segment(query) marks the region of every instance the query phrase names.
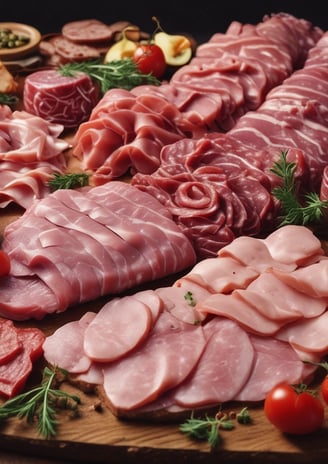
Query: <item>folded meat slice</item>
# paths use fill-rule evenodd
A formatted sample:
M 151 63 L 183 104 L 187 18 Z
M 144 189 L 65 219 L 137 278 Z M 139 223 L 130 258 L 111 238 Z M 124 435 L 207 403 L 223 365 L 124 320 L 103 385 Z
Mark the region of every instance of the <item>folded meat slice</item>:
M 3 249 L 9 254 L 11 261 L 11 274 L 0 279 L 0 287 L 2 296 L 0 304 L 0 314 L 13 319 L 21 320 L 33 317 L 40 319 L 47 313 L 63 311 L 75 303 L 90 300 L 106 294 L 116 294 L 141 283 L 177 273 L 195 263 L 196 257 L 191 243 L 175 223 L 167 209 L 160 204 L 156 199 L 126 183 L 113 181 L 101 187 L 86 188 L 79 191 L 69 190 L 58 190 L 44 199 L 36 202 L 16 221 L 7 226 L 4 234 Z M 30 290 L 35 298 L 27 300 L 23 297 L 25 290 Z
M 153 401 L 166 391 L 180 384 L 190 373 L 197 363 L 205 347 L 205 338 L 203 328 L 199 325 L 187 324 L 177 319 L 166 310 L 160 316 L 149 337 L 138 349 L 119 361 L 106 365 L 103 370 L 104 374 L 103 388 L 111 409 L 116 412 L 123 410 L 132 410 Z
M 175 286 L 181 286 L 183 281 L 186 288 L 189 282 L 194 282 L 204 287 L 212 293 L 228 293 L 237 288 L 245 288 L 258 276 L 258 272 L 248 266 L 242 264 L 238 261 L 228 256 L 226 257 L 208 258 L 203 260 L 198 263 L 186 274 L 175 282 Z

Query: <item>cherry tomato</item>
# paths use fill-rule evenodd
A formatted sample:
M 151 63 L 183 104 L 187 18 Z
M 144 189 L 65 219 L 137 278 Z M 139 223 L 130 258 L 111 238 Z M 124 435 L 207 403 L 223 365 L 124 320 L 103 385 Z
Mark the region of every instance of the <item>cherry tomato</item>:
M 8 255 L 2 250 L 0 250 L 0 277 L 9 274 L 10 268 L 10 259 Z
M 140 72 L 144 74 L 151 74 L 160 79 L 163 75 L 165 71 L 167 66 L 164 54 L 162 50 L 158 45 L 151 43 L 140 43 L 136 49 L 133 56 L 133 60 L 137 66 Z
M 271 423 L 281 431 L 288 434 L 306 434 L 311 433 L 322 427 L 324 419 L 324 407 L 320 400 L 309 392 L 302 388 L 299 390 L 288 384 L 282 383 L 274 387 L 267 395 L 264 404 L 264 411 L 267 418 Z
M 328 406 L 328 374 L 323 380 L 321 384 L 321 392 L 323 399 Z

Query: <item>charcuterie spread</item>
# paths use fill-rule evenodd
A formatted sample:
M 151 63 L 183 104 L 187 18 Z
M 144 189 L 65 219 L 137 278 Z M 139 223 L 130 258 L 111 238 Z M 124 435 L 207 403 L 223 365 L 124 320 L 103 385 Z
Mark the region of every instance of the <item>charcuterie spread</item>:
M 27 389 L 27 383 L 39 363 L 64 373 L 67 385 L 95 395 L 117 421 L 172 422 L 226 408 L 231 404 L 259 407 L 273 388 L 280 383 L 316 385 L 319 368 L 328 355 L 328 261 L 322 229 L 326 228 L 328 191 L 328 33 L 308 21 L 285 13 L 268 15 L 256 26 L 233 21 L 224 33 L 216 31 L 209 40 L 196 46 L 191 37 L 165 32 L 155 17 L 157 28 L 153 36 L 126 20 L 109 25 L 95 19 L 66 22 L 60 32 L 39 39 L 37 65 L 21 77 L 0 61 L 0 132 L 0 207 L 5 215 L 13 209 L 19 212 L 2 225 L 0 257 L 0 394 L 5 405 Z M 144 67 L 144 46 L 149 53 L 161 52 L 162 68 Z M 41 327 L 85 305 L 86 309 L 43 332 Z M 73 175 L 85 177 L 77 186 L 61 186 Z M 165 74 L 167 65 L 175 67 L 171 74 Z

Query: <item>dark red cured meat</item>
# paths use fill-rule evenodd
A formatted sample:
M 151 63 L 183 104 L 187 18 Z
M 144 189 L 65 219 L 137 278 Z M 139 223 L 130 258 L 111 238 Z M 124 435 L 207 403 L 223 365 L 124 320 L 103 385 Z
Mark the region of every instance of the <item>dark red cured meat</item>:
M 42 346 L 45 339 L 45 336 L 41 330 L 34 328 L 27 328 L 23 329 L 17 329 L 18 338 L 22 346 L 22 348 L 17 355 L 5 364 L 0 365 L 0 395 L 10 398 L 21 392 L 33 368 L 33 362 L 40 358 L 43 352 Z
M 22 345 L 17 334 L 16 328 L 11 320 L 0 319 L 0 365 L 6 363 L 16 355 L 22 349 Z
M 26 111 L 41 117 L 50 122 L 61 124 L 66 128 L 73 128 L 77 126 L 88 118 L 98 99 L 99 94 L 98 89 L 90 77 L 83 73 L 77 73 L 74 77 L 61 75 L 57 70 L 41 70 L 33 73 L 26 77 L 25 81 L 23 97 L 24 106 Z

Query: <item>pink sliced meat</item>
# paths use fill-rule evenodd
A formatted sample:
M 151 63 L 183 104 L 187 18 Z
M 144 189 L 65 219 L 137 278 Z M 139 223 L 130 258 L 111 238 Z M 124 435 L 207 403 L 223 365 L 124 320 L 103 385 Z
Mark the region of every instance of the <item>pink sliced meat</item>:
M 318 258 L 324 254 L 320 240 L 319 240 L 309 228 L 296 225 L 287 225 L 272 232 L 263 240 L 273 258 L 278 261 L 287 265 L 295 263 L 298 266 L 305 266 L 318 260 Z M 294 240 L 297 235 L 298 239 Z
M 283 312 L 287 312 L 291 313 L 291 317 L 298 317 L 301 315 L 305 318 L 311 318 L 320 316 L 326 309 L 328 302 L 327 298 L 321 297 L 314 297 L 302 292 L 300 288 L 296 289 L 283 282 L 271 272 L 269 271 L 262 274 L 250 284 L 244 292 L 245 294 L 249 291 L 262 295 L 269 303 L 272 302 L 276 308 L 277 313 Z
M 260 273 L 270 268 L 276 268 L 288 271 L 295 269 L 296 265 L 292 263 L 288 264 L 285 264 L 273 258 L 268 248 L 264 242 L 256 238 L 247 236 L 239 236 L 229 244 L 219 250 L 218 255 L 219 257 L 229 257 L 235 259 L 245 266 L 248 266 L 257 272 Z
M 169 312 L 180 320 L 192 324 L 196 324 L 204 319 L 204 315 L 198 311 L 195 307 L 198 301 L 201 301 L 210 294 L 206 289 L 192 283 L 186 285 L 176 286 L 160 287 L 155 290 L 156 294 L 161 298 L 165 310 Z
M 61 124 L 66 128 L 74 128 L 89 118 L 91 112 L 98 100 L 98 90 L 90 77 L 83 73 L 78 73 L 73 76 L 65 76 L 61 74 L 56 70 L 41 70 L 30 74 L 26 77 L 24 85 L 23 99 L 25 110 L 46 120 L 53 123 Z
M 160 316 L 151 334 L 146 341 L 140 348 L 118 362 L 108 364 L 104 369 L 104 390 L 112 409 L 116 411 L 123 410 L 132 410 L 153 401 L 167 390 L 176 386 L 184 380 L 194 368 L 198 361 L 205 346 L 205 337 L 202 327 L 184 323 L 173 316 L 165 310 Z
M 237 290 L 229 294 L 225 294 L 219 293 L 211 295 L 197 305 L 197 310 L 206 314 L 211 314 L 234 320 L 246 330 L 251 333 L 268 336 L 274 335 L 284 324 L 284 321 L 269 318 L 255 307 L 247 302 L 239 296 L 238 291 Z
M 87 312 L 77 321 L 69 322 L 60 327 L 51 335 L 46 338 L 43 344 L 44 357 L 48 363 L 58 366 L 73 374 L 76 373 L 86 372 L 91 366 L 91 360 L 85 353 L 83 349 L 84 337 L 85 331 L 97 314 L 93 312 Z
M 133 296 L 128 296 L 121 298 L 115 298 L 104 305 L 87 328 L 84 335 L 83 348 L 86 355 L 94 361 L 101 362 L 111 362 L 121 358 L 127 355 L 145 340 L 153 326 L 153 319 L 151 309 L 144 303 Z
M 184 286 L 187 287 L 189 281 L 194 282 L 204 287 L 212 293 L 228 293 L 237 288 L 245 288 L 258 276 L 258 272 L 251 268 L 242 264 L 233 258 L 227 257 L 209 258 L 202 260 L 193 267 L 191 271 L 176 281 L 174 285 L 181 286 L 182 281 L 186 281 Z
M 0 314 L 15 320 L 22 320 L 34 317 L 40 319 L 47 313 L 63 311 L 75 303 L 90 300 L 106 294 L 115 294 L 144 282 L 177 273 L 195 263 L 196 256 L 190 241 L 173 221 L 169 211 L 154 198 L 125 182 L 113 181 L 101 187 L 85 188 L 80 191 L 68 190 L 58 190 L 32 206 L 21 217 L 6 228 L 2 247 L 10 256 L 12 265 L 11 274 L 0 279 L 1 295 Z M 22 288 L 27 288 L 33 297 L 26 301 Z M 112 194 L 114 198 L 113 204 L 109 200 Z
M 272 270 L 273 273 L 280 281 L 296 290 L 305 294 L 313 298 L 328 298 L 328 291 L 327 287 L 328 275 L 328 261 L 327 257 L 323 257 L 318 262 L 304 267 L 300 267 L 289 273 L 280 272 L 277 270 Z
M 289 344 L 269 337 L 259 337 L 255 335 L 249 335 L 254 348 L 254 364 L 248 380 L 241 390 L 235 397 L 235 401 L 259 401 L 264 400 L 269 391 L 276 385 L 281 382 L 285 382 L 291 384 L 305 383 L 309 382 L 315 369 L 309 370 L 299 358 L 297 354 Z
M 172 395 L 174 402 L 180 406 L 190 409 L 207 405 L 217 404 L 233 400 L 242 388 L 251 374 L 253 366 L 254 351 L 253 346 L 247 333 L 236 323 L 227 319 L 218 317 L 213 319 L 204 326 L 207 341 L 205 349 L 193 373 L 181 384 L 173 391 Z
M 328 311 L 324 311 L 326 312 L 315 318 L 301 320 L 283 327 L 276 335 L 277 339 L 290 343 L 295 349 L 299 349 L 302 351 L 312 353 L 319 353 L 323 359 L 328 353 L 327 331 L 328 323 Z

